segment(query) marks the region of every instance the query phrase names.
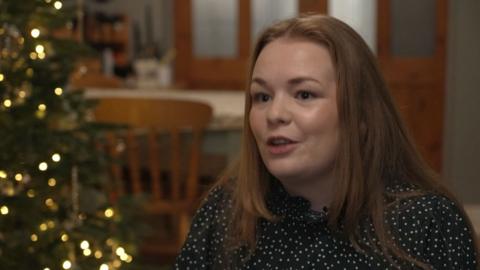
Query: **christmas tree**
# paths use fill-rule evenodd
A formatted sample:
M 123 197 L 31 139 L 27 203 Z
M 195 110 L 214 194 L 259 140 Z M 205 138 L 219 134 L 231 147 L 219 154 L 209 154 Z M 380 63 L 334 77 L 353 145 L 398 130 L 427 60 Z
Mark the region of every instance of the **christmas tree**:
M 82 92 L 68 89 L 68 80 L 78 56 L 87 51 L 78 40 L 60 37 L 58 29 L 74 28 L 75 4 L 70 8 L 59 0 L 0 0 L 0 269 L 39 269 L 43 270 L 66 269 L 132 269 L 135 247 L 132 243 L 131 227 L 123 211 L 130 206 L 126 204 L 120 207 L 112 204 L 105 189 L 105 160 L 95 143 L 98 130 L 87 119 L 90 104 L 82 97 Z

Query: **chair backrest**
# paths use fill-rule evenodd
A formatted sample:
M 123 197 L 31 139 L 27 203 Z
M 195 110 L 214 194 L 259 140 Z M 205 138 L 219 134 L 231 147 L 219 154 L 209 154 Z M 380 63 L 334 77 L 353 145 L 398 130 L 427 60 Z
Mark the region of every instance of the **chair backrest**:
M 170 216 L 175 228 L 167 234 L 172 238 L 173 242 L 156 241 L 152 236 L 149 241 L 145 242 L 141 249 L 148 254 L 177 254 L 188 232 L 191 216 L 198 203 L 199 181 L 199 166 L 201 154 L 201 146 L 203 131 L 208 125 L 212 117 L 212 109 L 209 105 L 199 102 L 180 100 L 128 98 L 105 98 L 100 100 L 94 112 L 95 121 L 99 122 L 124 125 L 128 126 L 123 132 L 107 134 L 107 150 L 115 161 L 126 154 L 128 166 L 129 177 L 124 177 L 121 163 L 111 162 L 112 179 L 115 183 L 116 196 L 129 192 L 135 194 L 146 193 L 152 196 L 145 206 L 148 213 L 154 215 Z M 168 144 L 169 152 L 162 148 L 159 142 L 165 136 L 169 137 Z M 147 185 L 142 176 L 143 167 L 148 167 L 149 175 Z M 187 152 L 186 165 L 182 164 L 185 144 L 190 146 Z M 169 162 L 161 157 L 168 152 Z M 189 138 L 189 143 L 184 143 L 185 135 Z M 170 174 L 161 173 L 165 168 Z M 168 182 L 163 178 L 168 175 Z M 144 156 L 142 152 L 149 152 Z M 141 147 L 146 143 L 147 147 Z
M 113 163 L 111 167 L 113 176 L 120 195 L 130 189 L 133 194 L 144 193 L 150 193 L 160 211 L 174 211 L 178 207 L 187 207 L 190 201 L 196 198 L 198 190 L 199 165 L 201 145 L 203 132 L 210 122 L 212 115 L 212 108 L 207 104 L 193 101 L 161 99 L 122 98 L 104 98 L 99 101 L 94 113 L 96 122 L 128 125 L 129 129 L 123 134 L 126 147 L 130 182 L 131 186 L 127 187 L 120 181 L 123 177 L 121 165 Z M 170 160 L 169 164 L 161 164 L 159 138 L 161 134 L 169 136 Z M 181 135 L 185 132 L 191 135 L 189 156 L 187 165 L 181 164 L 182 148 Z M 110 143 L 109 152 L 114 157 L 118 156 L 122 149 L 117 145 L 121 134 L 109 134 L 108 139 Z M 141 178 L 141 169 L 145 166 L 149 168 L 150 185 L 146 187 Z M 161 169 L 169 168 L 169 178 L 168 191 L 162 184 L 162 176 Z M 138 132 L 148 135 L 142 139 L 147 141 L 146 156 L 142 156 L 141 142 L 138 141 Z M 188 175 L 185 179 L 181 179 L 182 171 L 186 171 Z M 177 204 L 173 208 L 173 203 Z

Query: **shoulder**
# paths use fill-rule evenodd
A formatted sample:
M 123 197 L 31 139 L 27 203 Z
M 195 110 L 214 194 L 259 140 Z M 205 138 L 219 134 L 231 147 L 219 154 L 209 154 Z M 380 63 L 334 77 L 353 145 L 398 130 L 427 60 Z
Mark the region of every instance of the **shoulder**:
M 451 224 L 462 224 L 466 223 L 466 218 L 463 211 L 459 205 L 448 197 L 442 195 L 431 193 L 427 193 L 421 195 L 413 196 L 399 200 L 389 208 L 388 214 L 405 219 L 409 219 L 416 223 L 422 222 L 434 222 L 448 225 Z
M 214 187 L 210 189 L 204 198 L 201 205 L 202 207 L 206 205 L 210 206 L 214 206 L 225 201 L 226 200 L 228 200 L 228 194 L 227 189 L 223 186 L 214 186 Z
M 216 186 L 210 190 L 201 203 L 200 207 L 198 208 L 192 221 L 192 226 L 196 227 L 201 225 L 210 224 L 217 222 L 226 218 L 226 212 L 231 202 L 229 194 L 226 189 L 222 186 Z
M 394 202 L 387 206 L 387 212 L 386 214 L 392 218 L 399 217 L 403 220 L 409 220 L 415 223 L 427 222 L 430 223 L 432 222 L 450 224 L 449 223 L 461 224 L 468 223 L 461 205 L 460 205 L 452 199 L 436 192 L 424 191 L 412 185 L 406 184 L 398 184 L 386 190 L 394 198 Z
M 476 265 L 476 253 L 473 238 L 474 236 L 469 225 L 468 219 L 464 213 L 460 205 L 448 197 L 438 194 L 428 193 L 403 199 L 389 209 L 387 216 L 391 230 L 398 243 L 403 248 L 409 253 L 441 269 L 473 269 L 472 266 Z
M 210 269 L 214 262 L 214 257 L 218 254 L 221 249 L 227 220 L 226 209 L 229 201 L 227 193 L 223 187 L 214 187 L 203 200 L 202 204 L 195 214 L 191 223 L 190 230 L 179 255 L 178 255 L 174 269 Z

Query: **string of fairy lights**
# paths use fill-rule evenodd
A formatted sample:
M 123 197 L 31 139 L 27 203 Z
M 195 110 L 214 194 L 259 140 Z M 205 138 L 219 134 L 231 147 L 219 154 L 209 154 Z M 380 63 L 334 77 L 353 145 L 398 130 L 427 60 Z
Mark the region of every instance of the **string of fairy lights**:
M 57 230 L 58 234 L 57 239 L 71 251 L 60 261 L 61 269 L 76 269 L 77 252 L 86 257 L 95 258 L 98 262 L 98 270 L 109 270 L 121 268 L 122 264 L 132 262 L 133 258 L 115 239 L 109 238 L 100 244 L 98 239 L 84 239 L 79 241 L 70 235 L 66 225 L 58 223 L 53 219 L 44 219 L 33 232 L 27 232 L 32 245 L 40 241 L 46 232 Z M 38 198 L 37 191 L 28 185 L 32 180 L 29 172 L 10 172 L 4 168 L 0 168 L 0 187 L 2 195 L 15 196 L 22 192 L 29 198 Z M 13 91 L 14 95 L 4 98 L 0 102 L 0 109 L 7 110 L 24 103 L 29 94 L 31 87 L 27 81 Z M 6 29 L 0 24 L 0 36 L 8 34 L 18 48 L 9 51 L 6 47 L 0 53 L 2 57 L 18 58 L 18 52 L 25 43 L 25 39 L 20 32 Z M 41 61 L 47 58 L 50 50 L 48 44 L 38 41 L 28 56 L 33 61 Z M 38 163 L 37 168 L 40 172 L 47 173 L 52 165 L 62 163 L 62 153 L 54 152 L 49 154 L 45 160 Z M 47 196 L 42 200 L 45 207 L 50 211 L 55 212 L 59 211 L 59 203 L 51 196 Z M 112 206 L 98 212 L 97 216 L 108 220 L 115 218 L 116 214 Z M 36 107 L 35 116 L 39 119 L 45 118 L 48 108 L 46 104 L 40 102 Z M 32 27 L 28 34 L 34 40 L 39 40 L 45 30 L 40 27 Z M 0 204 L 0 216 L 6 216 L 14 214 L 14 208 L 5 203 Z M 49 177 L 45 184 L 54 192 L 59 182 L 55 177 Z M 62 1 L 43 0 L 57 11 L 62 9 L 63 5 Z M 55 96 L 63 96 L 64 89 L 59 86 L 51 90 Z M 0 70 L 0 84 L 8 81 L 7 75 Z M 30 66 L 26 70 L 26 77 L 31 79 L 34 71 Z M 83 213 L 76 213 L 75 219 L 81 220 L 87 218 Z M 57 270 L 52 266 L 45 265 L 43 270 Z M 107 245 L 108 250 L 101 249 Z

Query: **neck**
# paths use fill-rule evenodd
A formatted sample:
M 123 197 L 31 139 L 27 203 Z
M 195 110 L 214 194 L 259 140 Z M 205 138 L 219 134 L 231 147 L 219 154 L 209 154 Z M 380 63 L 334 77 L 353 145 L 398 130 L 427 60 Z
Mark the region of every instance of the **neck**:
M 324 207 L 329 207 L 333 198 L 334 177 L 326 177 L 328 178 L 300 181 L 298 179 L 290 180 L 279 180 L 283 185 L 285 189 L 290 195 L 303 197 L 309 201 L 311 205 L 311 209 L 315 211 L 320 211 L 324 209 Z

